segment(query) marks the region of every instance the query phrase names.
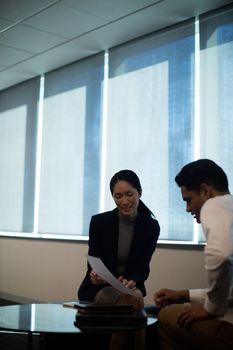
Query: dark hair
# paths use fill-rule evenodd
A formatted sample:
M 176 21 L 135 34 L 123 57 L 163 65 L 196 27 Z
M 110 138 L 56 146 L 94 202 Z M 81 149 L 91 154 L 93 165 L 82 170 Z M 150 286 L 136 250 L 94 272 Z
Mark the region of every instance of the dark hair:
M 115 184 L 119 181 L 125 181 L 129 182 L 138 192 L 140 196 L 142 193 L 142 189 L 140 181 L 136 173 L 131 170 L 125 169 L 127 170 L 121 170 L 114 174 L 110 181 L 110 189 L 112 196 L 113 194 Z M 153 213 L 144 203 L 141 199 L 139 200 L 138 211 L 142 212 L 147 215 L 155 217 Z
M 189 190 L 199 190 L 202 183 L 212 186 L 215 190 L 222 191 L 228 191 L 228 180 L 226 175 L 222 168 L 213 161 L 208 159 L 199 159 L 188 164 L 183 167 L 179 173 L 175 176 L 175 181 L 179 187 L 184 186 Z

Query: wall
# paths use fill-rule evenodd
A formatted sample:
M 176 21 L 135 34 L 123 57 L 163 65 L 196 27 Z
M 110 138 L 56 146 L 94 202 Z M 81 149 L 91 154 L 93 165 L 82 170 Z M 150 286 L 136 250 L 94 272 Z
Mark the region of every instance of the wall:
M 0 238 L 0 297 L 19 302 L 43 302 L 67 300 L 72 300 L 76 299 L 77 289 L 84 275 L 86 268 L 86 263 L 87 243 L 56 241 L 49 241 L 6 238 Z M 200 288 L 204 286 L 203 258 L 203 253 L 202 249 L 158 247 L 151 261 L 151 272 L 149 278 L 146 283 L 148 294 L 144 302 L 153 303 L 153 292 L 162 287 L 168 287 L 177 289 L 190 288 Z

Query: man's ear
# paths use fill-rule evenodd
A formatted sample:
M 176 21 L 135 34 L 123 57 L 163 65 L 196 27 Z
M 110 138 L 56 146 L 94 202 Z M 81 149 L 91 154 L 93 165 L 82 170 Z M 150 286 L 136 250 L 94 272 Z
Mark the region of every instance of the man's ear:
M 206 183 L 202 183 L 200 186 L 200 192 L 204 197 L 206 200 L 212 197 L 212 188 L 208 185 Z

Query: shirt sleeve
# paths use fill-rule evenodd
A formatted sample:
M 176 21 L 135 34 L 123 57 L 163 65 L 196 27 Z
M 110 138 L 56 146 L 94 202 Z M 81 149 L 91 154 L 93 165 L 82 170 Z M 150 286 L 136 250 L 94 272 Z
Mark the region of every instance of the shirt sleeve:
M 204 304 L 206 296 L 206 290 L 204 289 L 190 289 L 189 292 L 190 302 L 193 303 L 199 303 Z
M 205 268 L 207 280 L 207 288 L 204 303 L 204 308 L 211 314 L 218 316 L 223 315 L 227 308 L 228 296 L 231 285 L 232 265 L 232 218 L 228 211 L 221 204 L 221 199 L 216 197 L 209 200 L 203 205 L 201 212 L 201 221 L 204 233 L 205 234 L 207 243 L 205 249 Z

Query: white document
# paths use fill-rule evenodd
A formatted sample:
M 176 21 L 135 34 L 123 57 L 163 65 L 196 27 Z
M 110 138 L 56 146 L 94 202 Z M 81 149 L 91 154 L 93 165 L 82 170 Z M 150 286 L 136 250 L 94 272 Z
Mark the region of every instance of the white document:
M 133 291 L 130 289 L 126 287 L 117 279 L 112 274 L 106 267 L 103 263 L 100 258 L 87 255 L 87 259 L 92 268 L 100 277 L 111 285 L 115 288 L 123 293 L 131 295 L 134 295 Z

